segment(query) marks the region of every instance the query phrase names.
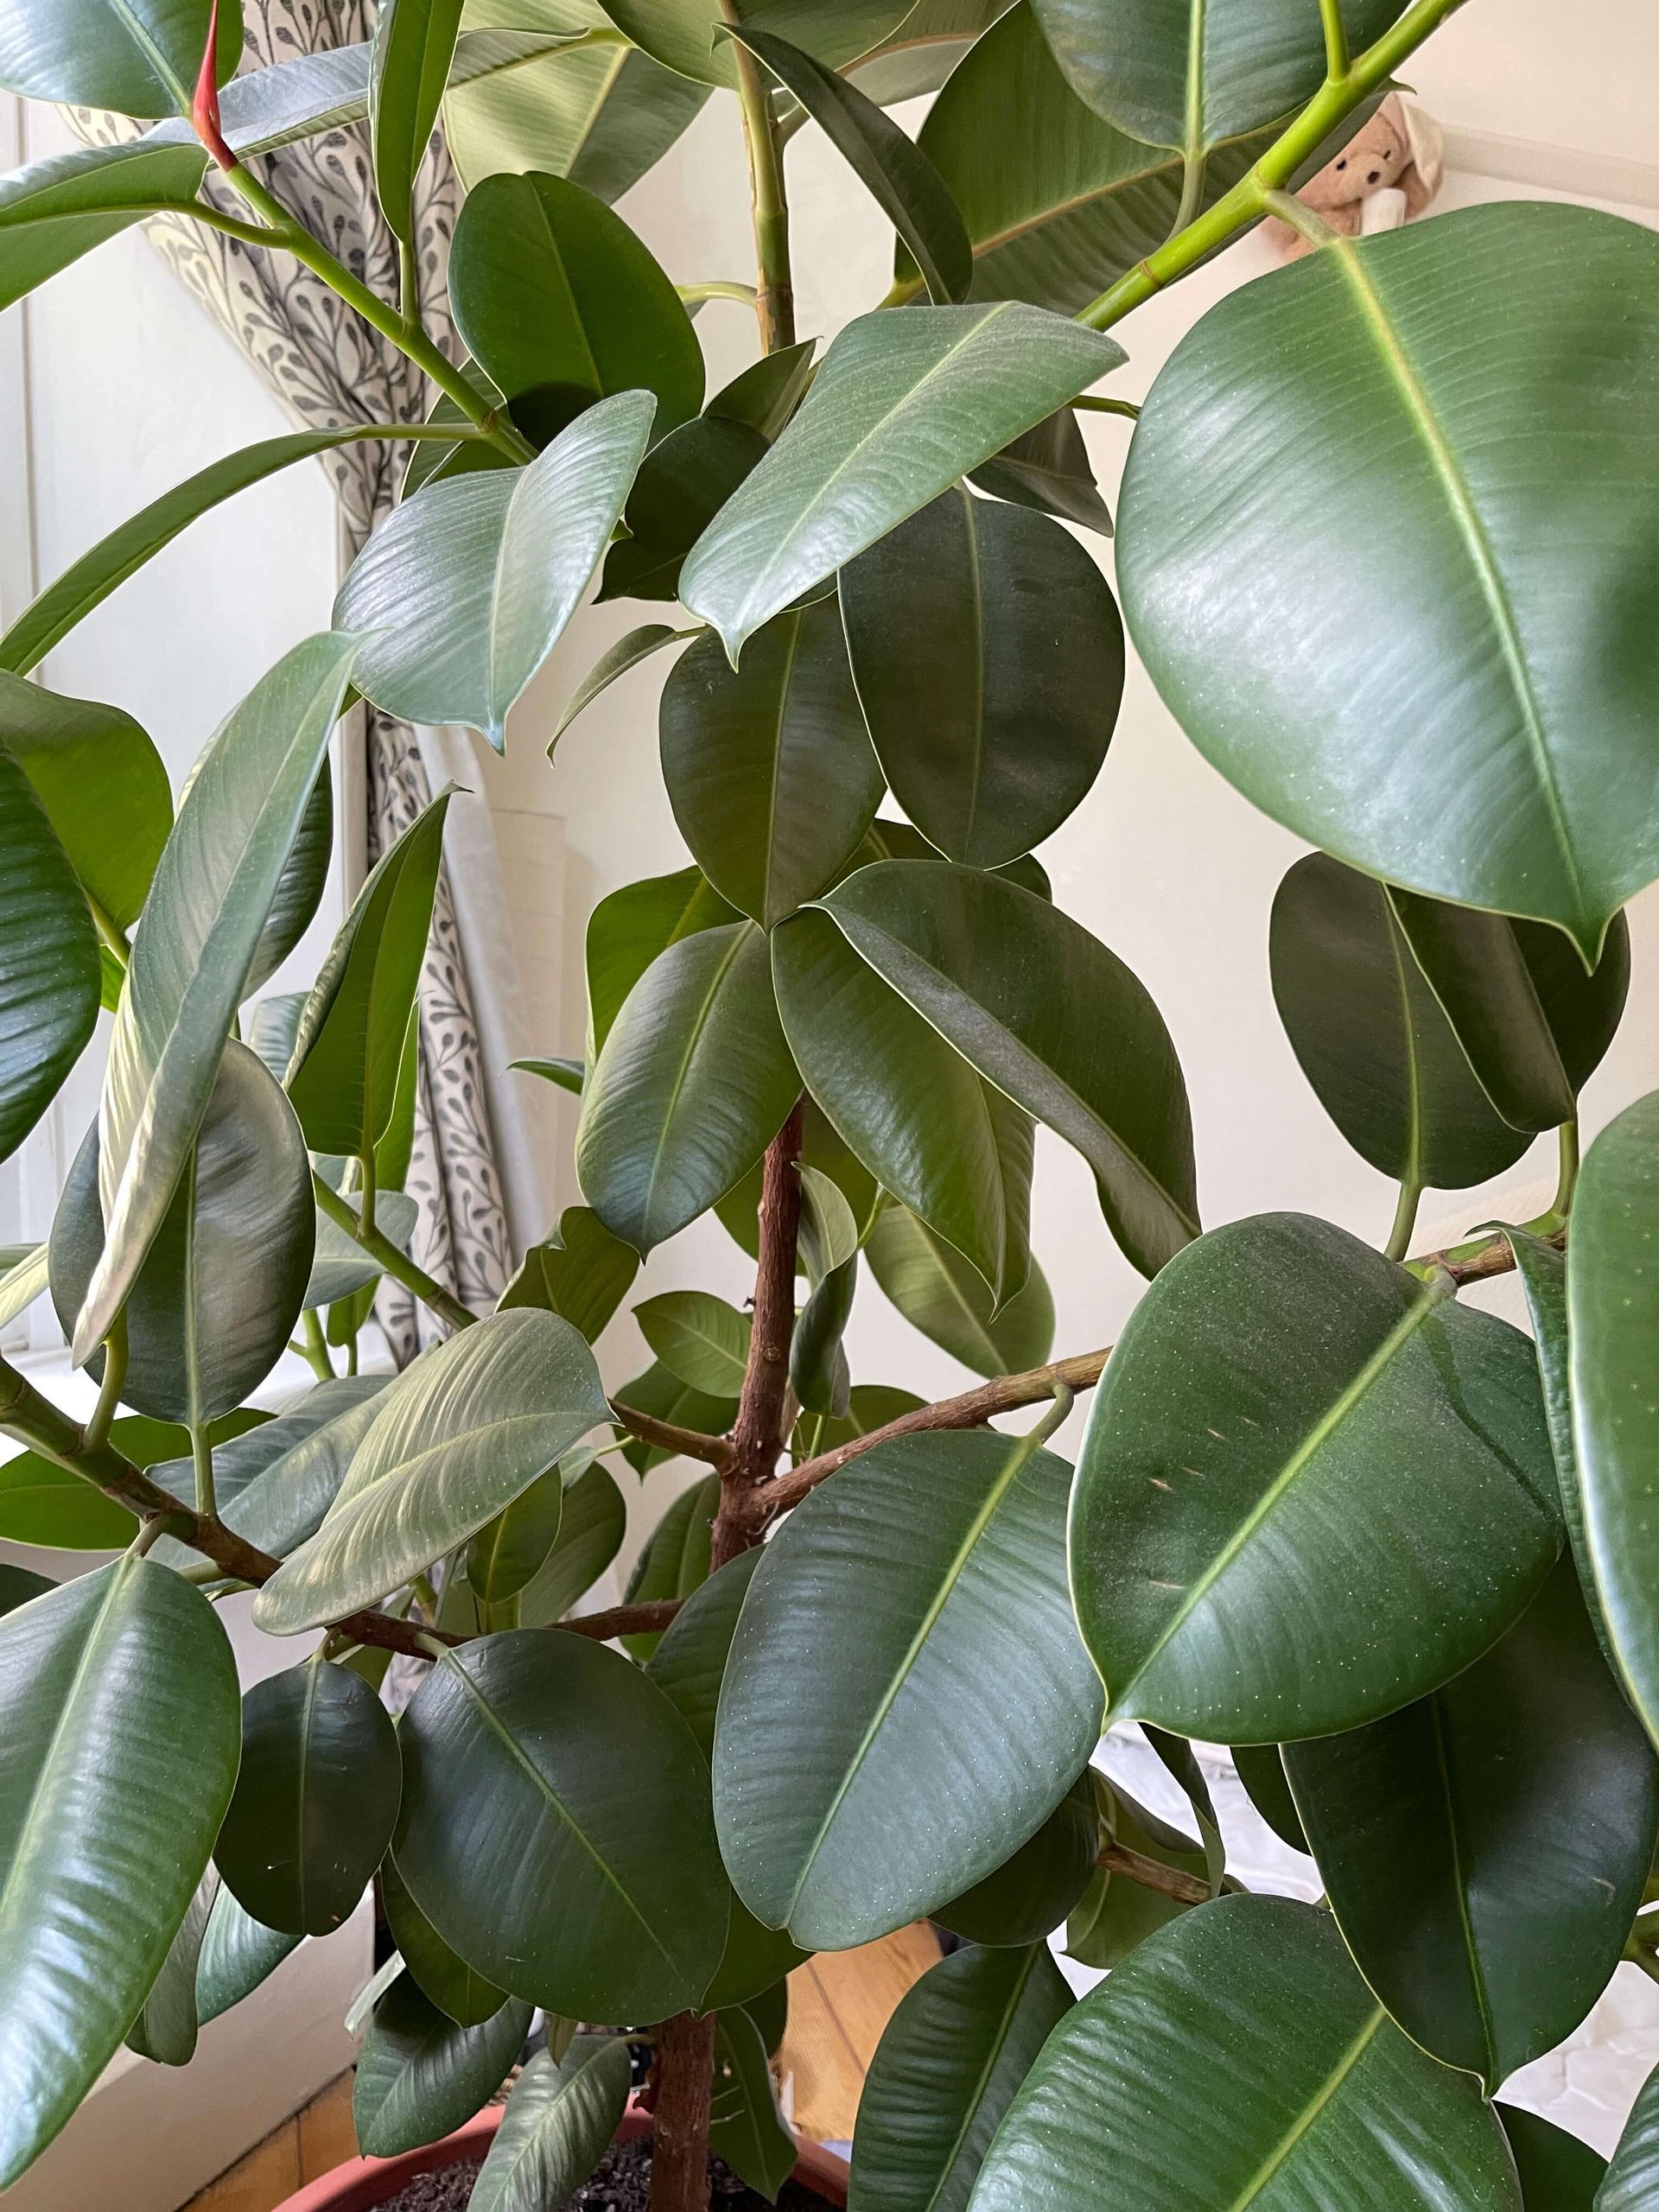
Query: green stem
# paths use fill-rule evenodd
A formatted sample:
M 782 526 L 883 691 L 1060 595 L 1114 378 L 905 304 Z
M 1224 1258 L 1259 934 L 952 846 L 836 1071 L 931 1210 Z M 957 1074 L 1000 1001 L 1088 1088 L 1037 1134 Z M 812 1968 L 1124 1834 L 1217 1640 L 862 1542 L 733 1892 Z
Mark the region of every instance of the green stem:
M 335 1371 L 327 1348 L 321 1318 L 315 1309 L 310 1307 L 303 1315 L 304 1355 L 320 1381 L 335 1379 Z
M 1340 81 L 1347 73 L 1351 65 L 1346 29 L 1342 14 L 1342 0 L 1319 0 L 1325 38 L 1327 82 Z
M 372 1236 L 377 1232 L 376 1211 L 378 1192 L 377 1170 L 372 1148 L 359 1156 L 360 1183 L 360 1216 L 364 1234 Z
M 1084 393 L 1071 403 L 1074 410 L 1119 416 L 1137 422 L 1141 411 L 1141 404 L 1126 400 Z
M 191 1424 L 189 1431 L 195 1480 L 196 1512 L 199 1516 L 210 1520 L 216 1517 L 216 1499 L 212 1447 L 205 1425 Z
M 1574 1118 L 1560 1125 L 1558 1131 L 1559 1173 L 1557 1190 L 1550 1211 L 1564 1219 L 1569 1211 L 1577 1181 L 1580 1165 L 1580 1124 Z
M 1273 189 L 1264 194 L 1264 212 L 1276 217 L 1295 231 L 1312 245 L 1317 248 L 1331 244 L 1338 235 L 1316 211 L 1307 207 L 1294 194 Z
M 779 143 L 761 67 L 744 46 L 733 40 L 739 102 L 751 174 L 753 236 L 760 282 L 754 306 L 764 351 L 770 355 L 793 344 L 796 337 L 787 205 Z M 730 0 L 721 0 L 727 22 L 738 20 Z
M 1325 84 L 1243 178 L 1182 231 L 1108 288 L 1075 318 L 1089 327 L 1104 331 L 1261 218 L 1269 193 L 1286 189 L 1293 177 L 1370 93 L 1385 85 L 1398 67 L 1465 0 L 1414 0 L 1394 25 L 1339 75 Z
M 413 244 L 407 240 L 400 240 L 398 249 L 400 308 L 405 329 L 410 332 L 420 332 L 423 328 L 421 313 L 418 261 Z
M 1202 151 L 1195 155 L 1189 153 L 1184 158 L 1181 191 L 1176 215 L 1170 233 L 1172 237 L 1179 233 L 1196 217 L 1202 205 L 1207 168 L 1207 157 Z
M 1408 1252 L 1424 1189 L 1421 1182 L 1408 1179 L 1401 1183 L 1398 1200 L 1392 1226 L 1384 1250 L 1387 1257 L 1396 1262 L 1404 1262 Z
M 117 1319 L 105 1345 L 105 1366 L 94 1412 L 83 1429 L 83 1440 L 88 1447 L 95 1450 L 107 1442 L 126 1376 L 128 1366 L 128 1332 L 124 1313 Z
M 676 287 L 678 297 L 687 306 L 715 299 L 729 300 L 745 305 L 758 313 L 758 294 L 755 287 L 732 280 L 706 280 L 696 283 Z
M 324 1214 L 353 1237 L 365 1252 L 378 1261 L 383 1270 L 401 1283 L 440 1318 L 457 1328 L 472 1325 L 478 1318 L 408 1255 L 378 1231 L 367 1230 L 355 1211 L 319 1176 L 314 1174 L 314 1195 Z

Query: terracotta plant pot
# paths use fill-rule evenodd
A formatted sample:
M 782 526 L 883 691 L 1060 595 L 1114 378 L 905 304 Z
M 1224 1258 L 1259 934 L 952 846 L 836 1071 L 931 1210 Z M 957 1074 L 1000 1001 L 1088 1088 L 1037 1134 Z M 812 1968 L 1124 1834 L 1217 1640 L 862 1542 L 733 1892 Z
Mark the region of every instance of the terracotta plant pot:
M 432 2145 L 389 2159 L 360 2158 L 346 2161 L 283 2201 L 276 2212 L 378 2212 L 417 2175 L 485 2158 L 502 2116 L 502 2107 L 492 2106 L 460 2130 Z M 817 2144 L 802 2139 L 795 2178 L 837 2208 L 846 2206 L 849 2169 L 844 2162 Z M 650 2132 L 648 2116 L 631 2107 L 623 2119 L 618 2139 L 629 2141 Z

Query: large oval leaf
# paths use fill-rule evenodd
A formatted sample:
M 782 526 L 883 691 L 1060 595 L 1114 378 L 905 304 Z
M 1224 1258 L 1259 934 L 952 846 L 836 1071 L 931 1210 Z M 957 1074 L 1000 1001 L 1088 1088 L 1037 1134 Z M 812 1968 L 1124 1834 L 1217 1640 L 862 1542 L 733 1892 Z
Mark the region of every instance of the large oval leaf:
M 683 558 L 714 517 L 767 449 L 761 433 L 747 423 L 705 413 L 679 425 L 658 443 L 642 465 L 624 513 L 625 537 L 619 535 L 606 560 L 600 601 L 625 597 L 673 601 Z M 622 671 L 607 664 L 594 671 L 588 683 L 607 682 Z M 571 704 L 571 716 L 594 694 L 585 686 L 583 697 Z M 641 655 L 630 646 L 622 664 L 630 666 Z M 665 642 L 677 633 L 670 632 L 654 642 Z
M 1643 1894 L 1659 1824 L 1659 1769 L 1642 1727 L 1604 1663 L 1567 1555 L 1522 1619 L 1486 1656 L 1427 1699 L 1364 1729 L 1286 1747 L 1283 1756 L 1304 1830 L 1344 1937 L 1370 1986 L 1416 2043 L 1442 2060 L 1479 2075 L 1487 2090 L 1565 2039 L 1586 2015 L 1611 1979 Z
M 718 630 L 734 660 L 747 639 L 774 615 L 986 460 L 1121 363 L 1124 356 L 1113 340 L 1035 309 L 1008 303 L 982 308 L 931 308 L 861 316 L 836 336 L 799 412 L 687 557 L 680 579 L 683 602 Z
M 145 209 L 169 206 L 188 207 L 197 197 L 207 159 L 201 147 L 122 144 L 81 149 L 30 164 L 0 179 L 0 307 L 10 306 L 86 253 L 142 219 Z
M 1150 995 L 1116 957 L 1051 903 L 1009 881 L 967 867 L 898 861 L 860 870 L 820 901 L 861 957 L 988 1081 L 1077 1147 L 1094 1171 L 1103 1210 L 1116 1238 L 1136 1267 L 1151 1275 L 1198 1233 L 1196 1181 L 1185 1089 L 1172 1040 Z
M 663 694 L 660 725 L 663 774 L 678 826 L 711 885 L 738 908 L 769 929 L 834 880 L 860 845 L 874 818 L 885 787 L 854 684 L 834 596 L 779 616 L 754 639 L 738 671 L 730 667 L 716 639 L 700 638 L 675 664 Z
M 620 2024 L 661 2018 L 700 2001 L 725 1944 L 728 1892 L 708 1808 L 707 1769 L 693 1737 L 661 1691 L 627 1660 L 587 1638 L 543 1630 L 493 1636 L 444 1658 L 421 1688 L 402 1722 L 406 1790 L 397 1852 L 399 1870 L 422 1910 L 455 1951 L 493 1980 L 567 2016 Z M 515 1847 L 505 1858 L 491 1844 L 506 1826 Z
M 417 1906 L 397 1871 L 395 1860 L 389 1855 L 382 1861 L 378 1879 L 378 1895 L 389 1931 L 407 1970 L 426 1997 L 460 2027 L 479 2026 L 494 2017 L 506 2000 L 505 1993 L 466 1964 L 443 1941 Z
M 1505 1323 L 1458 1304 L 1335 1226 L 1296 1215 L 1265 1215 L 1211 1231 L 1160 1274 L 1124 1329 L 1097 1393 L 1078 1468 L 1070 1534 L 1077 1618 L 1107 1685 L 1110 1711 L 1214 1742 L 1281 1742 L 1356 1727 L 1421 1697 L 1477 1659 L 1522 1611 L 1554 1561 L 1561 1535 L 1545 1415 L 1530 1342 Z
M 1659 470 L 1659 239 L 1643 227 L 1580 207 L 1514 204 L 1468 210 L 1387 236 L 1341 243 L 1229 296 L 1190 333 L 1158 378 L 1138 424 L 1122 491 L 1118 575 L 1129 628 L 1160 690 L 1200 751 L 1262 810 L 1339 857 L 1408 889 L 1559 924 L 1592 963 L 1611 912 L 1659 871 L 1659 821 L 1646 806 L 1651 706 L 1659 691 L 1659 637 L 1635 610 L 1656 557 L 1645 487 Z M 1573 546 L 1575 589 L 1562 594 L 1550 547 Z M 1414 547 L 1404 577 L 1394 554 Z
M 354 673 L 359 688 L 384 710 L 416 722 L 472 726 L 501 750 L 506 715 L 551 652 L 600 563 L 645 450 L 655 404 L 648 393 L 631 390 L 589 408 L 525 468 L 471 474 L 429 484 L 380 526 L 348 574 L 335 605 L 341 627 L 370 632 Z
M 1659 2182 L 1659 2071 L 1654 2072 L 1643 2087 L 1622 2133 L 1597 2200 L 1596 2212 L 1649 2212 Z
M 757 925 L 747 921 L 702 930 L 674 944 L 651 963 L 617 1015 L 584 1088 L 575 1156 L 584 1195 L 606 1226 L 643 1255 L 715 1204 L 758 1160 L 793 1105 L 800 1085 L 774 999 L 767 939 Z
M 221 1877 L 247 1912 L 275 1932 L 321 1936 L 341 1925 L 353 1910 L 385 1854 L 396 1823 L 402 1786 L 397 1738 L 385 1709 L 367 1683 L 349 1669 L 317 1660 L 256 1683 L 242 1701 L 242 1766 L 213 1853 Z
M 1530 2110 L 1506 2104 L 1497 2107 L 1517 2169 L 1525 2212 L 1595 2212 L 1597 2193 L 1607 2171 L 1607 2162 L 1588 2145 Z
M 992 2138 L 1048 2036 L 1072 2005 L 1071 1992 L 1044 1943 L 1008 1950 L 963 1949 L 941 1961 L 905 1994 L 878 2044 L 859 2103 L 848 2201 L 863 2212 L 963 2212 Z
M 140 118 L 188 114 L 213 15 L 212 0 L 5 0 L 0 6 L 0 86 L 29 99 L 113 110 Z M 220 10 L 217 51 L 220 82 L 233 75 L 242 44 L 240 10 Z
M 517 1596 L 540 1572 L 556 1541 L 562 1520 L 563 1486 L 562 1472 L 557 1467 L 541 1476 L 507 1508 L 485 1526 L 467 1546 L 465 1572 L 474 1592 L 485 1607 L 499 1605 Z
M 130 1557 L 35 1599 L 0 1621 L 0 1738 L 6 1745 L 6 1787 L 0 1794 L 0 2187 L 12 2183 L 64 2125 L 121 2043 L 159 1971 L 196 1890 L 236 1776 L 239 1742 L 236 1668 L 221 1625 L 201 1593 L 153 1562 Z
M 558 1314 L 571 1323 L 590 1344 L 596 1341 L 634 1281 L 640 1265 L 637 1253 L 610 1233 L 588 1207 L 568 1206 L 542 1243 L 531 1247 L 499 1301 L 499 1310 L 534 1306 Z
M 439 2139 L 465 2124 L 498 2089 L 520 2055 L 531 2026 L 531 2007 L 511 1999 L 487 2022 L 473 2028 L 460 2027 L 431 2004 L 406 1971 L 396 1979 L 375 2008 L 356 2068 L 352 2110 L 359 2148 L 366 2157 L 391 2157 Z
M 129 1363 L 121 1396 L 135 1410 L 159 1420 L 203 1426 L 239 1406 L 276 1367 L 298 1321 L 311 1269 L 315 1228 L 309 1160 L 298 1124 L 278 1084 L 249 1047 L 228 1043 L 185 1173 L 129 1294 L 125 1309 Z M 65 1331 L 72 1329 L 105 1245 L 99 1192 L 100 1141 L 94 1126 L 73 1163 L 54 1223 L 50 1248 L 53 1299 Z M 102 1356 L 95 1355 L 91 1366 L 101 1375 Z
M 906 0 L 734 0 L 730 14 L 739 21 L 757 20 L 836 70 L 877 48 L 906 22 Z M 715 30 L 720 16 L 710 17 L 703 0 L 605 0 L 606 12 L 634 42 L 661 62 L 690 78 L 709 84 L 730 86 L 736 81 L 731 42 Z
M 100 979 L 98 940 L 91 914 L 73 868 L 22 763 L 0 743 L 0 840 L 9 858 L 0 893 L 0 1160 L 14 1153 L 61 1087 L 92 1034 L 99 1008 Z
M 377 199 L 388 226 L 400 240 L 412 243 L 416 234 L 413 203 L 416 178 L 435 124 L 454 56 L 465 0 L 391 0 L 378 14 L 372 54 L 371 87 L 372 152 Z
M 1151 1938 L 1065 2018 L 1037 2060 L 988 2152 L 972 2202 L 978 2212 L 1028 2212 L 1033 2204 L 1110 2203 L 1114 2212 L 1166 2212 L 1173 2203 L 1225 2207 L 1231 2212 L 1306 2206 L 1325 2212 L 1520 2212 L 1514 2169 L 1497 2121 L 1471 2082 L 1421 2053 L 1371 2000 L 1328 1916 L 1291 1900 L 1230 1897 L 1187 1914 Z
M 1021 1372 L 1046 1362 L 1052 1349 L 1055 1311 L 1046 1278 L 1033 1258 L 1023 1287 L 1000 1309 L 995 1309 L 988 1288 L 971 1265 L 906 1207 L 891 1200 L 881 1208 L 863 1246 L 873 1273 L 886 1296 L 913 1326 L 975 1372 L 987 1376 Z
M 893 33 L 861 58 L 849 73 L 867 96 L 887 105 L 938 91 L 1006 5 L 1007 0 L 919 0 Z
M 204 2026 L 251 1995 L 297 1947 L 300 1938 L 264 1928 L 245 1913 L 231 1891 L 221 1884 L 214 1898 L 197 1961 L 196 2003 L 199 2024 Z
M 721 1694 L 714 1759 L 715 1816 L 733 1885 L 759 1918 L 811 1948 L 845 1948 L 907 1923 L 992 1872 L 1038 1829 L 1076 1778 L 1099 1733 L 1100 1688 L 1078 1639 L 1065 1580 L 1064 1520 L 1070 1467 L 1024 1437 L 944 1432 L 900 1439 L 865 1453 L 798 1508 L 768 1548 L 742 1606 Z M 811 1700 L 778 1699 L 774 1685 L 810 1667 Z
M 587 1063 L 591 1067 L 629 993 L 658 957 L 684 938 L 741 918 L 737 911 L 715 892 L 696 866 L 664 875 L 640 880 L 609 893 L 596 905 L 588 924 L 585 953 L 588 1001 Z
M 519 1623 L 526 1627 L 550 1625 L 563 1618 L 618 1556 L 626 1532 L 626 1505 L 616 1482 L 603 1465 L 593 1465 L 565 1491 L 559 1535 L 542 1570 L 518 1599 Z
M 469 2200 L 469 2212 L 543 2212 L 544 2207 L 563 2205 L 590 2176 L 620 2127 L 631 2087 L 628 2046 L 620 2038 L 578 2036 L 559 2060 L 545 2049 L 532 2058 L 518 2079 Z
M 270 1632 L 288 1635 L 349 1612 L 396 1588 L 481 1529 L 609 1413 L 591 1353 L 578 1332 L 555 1315 L 524 1309 L 492 1317 L 425 1351 L 385 1393 L 321 1528 L 296 1550 L 255 1599 L 255 1618 Z
M 74 1328 L 73 1357 L 83 1363 L 103 1338 L 128 1296 L 185 1172 L 277 887 L 320 772 L 358 643 L 327 632 L 292 649 L 224 723 L 200 760 L 157 868 L 114 1027 L 100 1112 L 99 1185 L 107 1237 Z
M 961 1895 L 938 1907 L 932 1917 L 942 1926 L 971 1943 L 1002 1948 L 1039 1943 L 1060 1926 L 1078 1904 L 1096 1872 L 1101 1840 L 1094 1770 L 1087 1768 L 1037 1833 L 997 1869 Z
M 118 929 L 129 930 L 139 916 L 173 819 L 172 796 L 165 767 L 149 734 L 119 709 L 64 696 L 6 672 L 0 675 L 0 742 L 22 768 L 41 801 L 87 896 Z
M 662 268 L 626 224 L 591 193 L 566 178 L 536 173 L 487 177 L 467 194 L 456 224 L 450 257 L 449 289 L 458 328 L 474 358 L 503 393 L 520 429 L 540 445 L 595 402 L 613 394 L 646 390 L 657 396 L 655 429 L 659 436 L 697 414 L 705 391 L 702 354 L 684 307 Z
M 1106 757 L 1124 681 L 1122 627 L 1109 587 L 1091 558 L 1065 529 L 1026 508 L 977 500 L 958 485 L 844 569 L 839 591 L 854 677 L 883 772 L 912 823 L 949 858 L 987 868 L 1014 860 L 1060 827 L 1086 794 Z

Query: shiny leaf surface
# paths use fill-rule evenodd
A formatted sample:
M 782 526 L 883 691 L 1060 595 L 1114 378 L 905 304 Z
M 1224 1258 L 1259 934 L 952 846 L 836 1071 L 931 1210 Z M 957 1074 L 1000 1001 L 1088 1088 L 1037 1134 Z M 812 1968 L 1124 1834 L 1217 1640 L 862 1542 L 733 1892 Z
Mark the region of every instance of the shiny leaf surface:
M 56 1095 L 92 1033 L 101 998 L 98 942 L 91 914 L 73 867 L 22 764 L 0 743 L 0 838 L 9 858 L 0 892 L 0 1160 L 15 1152 Z
M 119 930 L 130 929 L 140 913 L 174 816 L 166 769 L 151 739 L 137 722 L 118 709 L 63 696 L 10 675 L 0 675 L 0 743 L 23 769 L 86 893 Z
M 879 1286 L 900 1313 L 932 1341 L 981 1376 L 1020 1372 L 1047 1361 L 1052 1348 L 1054 1316 L 1052 1295 L 1041 1269 L 1033 1260 L 1024 1287 L 997 1312 L 983 1280 L 965 1259 L 904 1206 L 891 1201 L 882 1208 L 869 1232 L 864 1249 Z
M 473 2028 L 461 2028 L 429 2001 L 407 1972 L 403 1973 L 377 2004 L 359 2057 L 353 2094 L 353 2119 L 359 2148 L 366 2157 L 389 2157 L 430 2143 L 461 2126 L 499 2087 L 519 2056 L 531 2028 L 531 2007 L 510 1999 L 489 2021 Z
M 379 1869 L 378 1894 L 387 1926 L 407 1971 L 424 1995 L 460 2027 L 478 2027 L 495 2017 L 506 1999 L 505 1993 L 467 1966 L 443 1941 L 417 1906 L 397 1871 L 395 1860 L 388 1854 Z
M 766 438 L 747 424 L 703 414 L 677 426 L 647 455 L 632 491 L 623 519 L 630 536 L 618 538 L 607 557 L 600 599 L 626 597 L 671 601 L 677 596 L 679 574 L 685 555 L 767 448 Z
M 629 2095 L 630 2069 L 627 2045 L 621 2039 L 578 2036 L 558 2061 L 544 2050 L 532 2057 L 517 2083 L 472 2194 L 474 2212 L 543 2212 L 543 2207 L 563 2204 L 591 2174 L 618 2131 Z
M 569 1321 L 590 1344 L 595 1341 L 620 1306 L 639 1272 L 639 1255 L 607 1230 L 590 1209 L 580 1206 L 565 1208 L 554 1231 L 541 1244 L 531 1247 L 499 1300 L 499 1311 L 529 1306 L 553 1312 Z
M 212 0 L 54 0 L 45 8 L 27 0 L 6 0 L 0 7 L 0 86 L 25 98 L 107 109 L 141 118 L 188 113 L 208 38 Z M 220 81 L 234 73 L 241 46 L 240 12 L 226 10 L 217 44 Z
M 0 307 L 10 306 L 86 253 L 143 219 L 140 210 L 158 206 L 188 207 L 196 199 L 206 166 L 206 154 L 199 146 L 97 146 L 49 157 L 0 177 Z

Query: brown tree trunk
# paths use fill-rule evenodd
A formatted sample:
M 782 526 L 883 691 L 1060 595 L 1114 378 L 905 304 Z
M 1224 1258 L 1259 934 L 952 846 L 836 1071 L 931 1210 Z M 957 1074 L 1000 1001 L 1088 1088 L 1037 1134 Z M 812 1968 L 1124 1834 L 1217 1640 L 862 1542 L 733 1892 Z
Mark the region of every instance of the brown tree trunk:
M 797 1245 L 801 1209 L 801 1188 L 798 1168 L 803 1138 L 804 1100 L 801 1100 L 766 1151 L 758 1221 L 759 1255 L 747 1368 L 732 1439 L 732 1462 L 721 1473 L 721 1502 L 713 1532 L 712 1563 L 715 1570 L 757 1541 L 760 1532 L 753 1513 L 753 1493 L 772 1477 L 785 1441 L 790 1349 L 794 1324 Z
M 709 2212 L 708 2158 L 715 2040 L 715 2017 L 684 2012 L 658 2025 L 651 2084 L 653 2133 L 650 2200 L 651 2212 Z

